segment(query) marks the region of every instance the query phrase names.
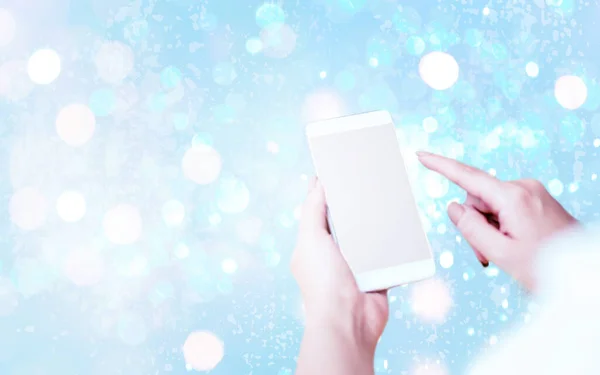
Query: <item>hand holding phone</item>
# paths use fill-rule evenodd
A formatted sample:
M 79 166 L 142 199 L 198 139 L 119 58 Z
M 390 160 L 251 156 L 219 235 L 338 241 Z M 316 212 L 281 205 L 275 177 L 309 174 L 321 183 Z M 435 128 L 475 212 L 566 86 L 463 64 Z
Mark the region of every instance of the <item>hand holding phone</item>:
M 297 374 L 334 373 L 367 373 L 371 371 L 377 344 L 388 320 L 389 308 L 386 291 L 371 293 L 363 293 L 359 290 L 352 273 L 328 230 L 326 215 L 326 204 L 323 188 L 315 179 L 309 186 L 309 192 L 302 208 L 298 237 L 291 264 L 291 270 L 301 290 L 304 307 L 305 328 L 297 368 Z M 344 360 L 331 361 L 331 358 L 340 358 Z
M 361 290 L 366 291 L 382 290 L 433 276 L 435 272 L 435 263 L 420 218 L 397 139 L 391 115 L 384 110 L 316 122 L 308 125 L 306 132 L 317 175 L 323 186 L 328 208 L 329 227 Z

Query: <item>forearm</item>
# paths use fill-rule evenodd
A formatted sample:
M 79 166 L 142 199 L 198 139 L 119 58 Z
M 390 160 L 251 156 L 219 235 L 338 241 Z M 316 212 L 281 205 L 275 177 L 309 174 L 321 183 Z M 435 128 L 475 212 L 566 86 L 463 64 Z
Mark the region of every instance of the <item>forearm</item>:
M 296 375 L 313 375 L 317 374 L 338 375 L 374 375 L 374 359 L 375 345 L 364 341 L 362 333 L 363 327 L 359 326 L 354 318 L 350 317 L 341 317 L 326 321 L 307 318 L 307 323 L 301 345 L 297 368 Z

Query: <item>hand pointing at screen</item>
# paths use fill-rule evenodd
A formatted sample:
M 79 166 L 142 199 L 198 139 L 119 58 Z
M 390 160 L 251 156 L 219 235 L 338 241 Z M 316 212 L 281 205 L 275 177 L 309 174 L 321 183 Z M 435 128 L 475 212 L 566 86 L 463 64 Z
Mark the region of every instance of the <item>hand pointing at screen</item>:
M 452 203 L 448 208 L 448 215 L 484 265 L 490 261 L 521 282 L 523 286 L 531 290 L 536 286 L 532 271 L 532 267 L 538 247 L 542 241 L 556 233 L 576 224 L 576 220 L 553 198 L 539 181 L 527 179 L 507 182 L 499 180 L 485 172 L 445 157 L 419 151 L 418 156 L 421 163 L 427 168 L 444 176 L 467 192 L 467 200 L 462 204 Z

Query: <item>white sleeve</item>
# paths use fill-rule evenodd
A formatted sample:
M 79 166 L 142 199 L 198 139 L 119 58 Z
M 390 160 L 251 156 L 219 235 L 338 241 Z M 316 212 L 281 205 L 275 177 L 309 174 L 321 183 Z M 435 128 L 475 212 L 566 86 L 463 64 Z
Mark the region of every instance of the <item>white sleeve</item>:
M 562 234 L 543 246 L 536 264 L 537 271 L 538 291 L 533 300 L 539 307 L 532 316 L 529 323 L 521 325 L 500 338 L 495 346 L 483 350 L 480 360 L 476 361 L 467 373 L 471 375 L 531 375 L 535 374 L 554 375 L 574 374 L 581 375 L 600 375 L 600 228 L 595 225 Z

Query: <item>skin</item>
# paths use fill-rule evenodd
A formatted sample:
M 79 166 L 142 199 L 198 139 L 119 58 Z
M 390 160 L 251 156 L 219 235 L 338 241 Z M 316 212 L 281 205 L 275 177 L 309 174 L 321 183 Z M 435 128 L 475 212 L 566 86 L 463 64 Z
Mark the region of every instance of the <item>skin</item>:
M 308 195 L 302 209 L 297 245 L 292 258 L 291 268 L 301 290 L 305 308 L 306 324 L 297 367 L 297 374 L 357 374 L 366 375 L 374 373 L 373 363 L 376 345 L 387 323 L 389 310 L 386 292 L 368 294 L 360 292 L 351 271 L 328 230 L 326 214 L 325 194 L 322 187 L 318 181 L 314 180 L 310 183 Z
M 428 153 L 420 152 L 418 156 L 421 163 L 430 170 L 440 173 L 467 192 L 467 198 L 464 204 L 452 203 L 448 208 L 448 216 L 474 251 L 482 264 L 493 263 L 520 282 L 527 289 L 535 292 L 535 279 L 532 267 L 541 243 L 556 234 L 578 224 L 576 220 L 551 196 L 542 183 L 532 179 L 525 179 L 513 181 L 501 181 L 483 171 L 448 158 Z
M 327 229 L 325 194 L 321 185 L 315 180 L 309 185 L 309 192 L 303 207 L 297 244 L 293 255 L 291 268 L 300 288 L 304 302 L 306 315 L 306 325 L 297 365 L 296 375 L 309 375 L 323 373 L 331 375 L 374 374 L 373 364 L 376 345 L 387 323 L 389 311 L 386 293 L 360 293 L 351 271 Z M 430 170 L 438 172 L 467 192 L 467 200 L 462 204 L 453 203 L 448 208 L 448 215 L 484 265 L 492 262 L 519 281 L 527 289 L 536 290 L 532 269 L 539 244 L 559 232 L 577 224 L 576 220 L 549 194 L 541 183 L 535 180 L 501 181 L 480 170 L 441 156 L 420 152 L 418 156 L 421 163 Z

